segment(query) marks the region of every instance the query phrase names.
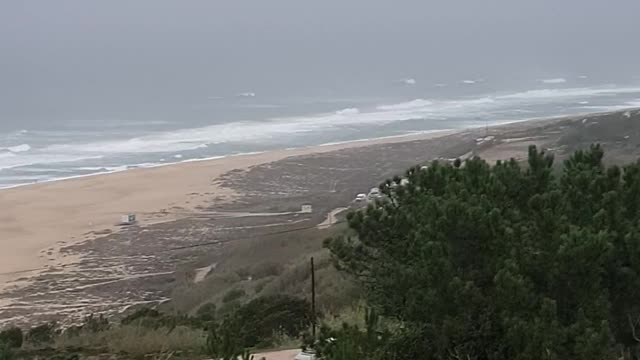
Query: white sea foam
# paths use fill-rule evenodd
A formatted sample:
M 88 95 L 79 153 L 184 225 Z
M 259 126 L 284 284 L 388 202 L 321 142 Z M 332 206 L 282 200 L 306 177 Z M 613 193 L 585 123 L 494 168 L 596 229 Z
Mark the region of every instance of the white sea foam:
M 381 105 L 371 110 L 348 108 L 329 113 L 304 116 L 278 118 L 262 121 L 235 122 L 190 129 L 182 129 L 127 139 L 110 141 L 51 145 L 41 151 L 52 154 L 76 155 L 81 154 L 99 155 L 151 153 L 179 153 L 188 158 L 184 152 L 204 148 L 208 145 L 231 143 L 245 143 L 258 144 L 263 141 L 285 136 L 328 130 L 345 126 L 371 126 L 418 119 L 443 119 L 457 117 L 466 117 L 474 113 L 483 116 L 490 116 L 491 112 L 516 109 L 522 105 L 561 102 L 573 99 L 585 101 L 595 97 L 626 93 L 640 93 L 640 88 L 632 88 L 601 87 L 593 88 L 541 89 L 514 93 L 448 100 L 432 99 L 416 99 L 411 101 Z
M 25 146 L 18 148 L 22 152 L 0 151 L 0 169 L 12 168 L 37 164 L 41 165 L 103 158 L 110 159 L 114 156 L 127 156 L 138 154 L 160 154 L 164 162 L 189 160 L 196 154 L 189 151 L 207 148 L 217 144 L 249 144 L 259 150 L 261 142 L 310 133 L 314 134 L 346 127 L 372 127 L 397 122 L 424 119 L 432 121 L 451 119 L 469 120 L 469 124 L 478 122 L 472 118 L 494 118 L 498 116 L 513 116 L 519 110 L 531 105 L 584 103 L 595 98 L 623 94 L 640 94 L 640 87 L 609 87 L 542 89 L 512 93 L 487 95 L 454 99 L 417 99 L 404 102 L 383 104 L 373 108 L 348 108 L 322 114 L 276 118 L 260 121 L 242 121 L 188 129 L 181 129 L 118 140 L 63 143 L 27 150 Z M 75 171 L 102 172 L 120 169 L 97 166 L 89 169 Z M 640 105 L 640 100 L 625 105 L 629 107 Z M 456 126 L 462 126 L 468 122 L 460 121 Z M 197 155 L 209 155 L 202 151 L 198 151 Z
M 80 171 L 101 172 L 120 171 L 125 170 L 130 167 L 126 165 L 121 165 L 123 166 L 100 166 L 90 167 L 92 166 L 84 167 L 79 167 L 73 168 L 73 170 Z
M 546 84 L 559 84 L 566 83 L 567 81 L 566 79 L 562 78 L 553 78 L 549 79 L 543 79 L 539 81 Z
M 406 78 L 408 79 L 404 79 L 400 81 L 406 85 L 413 85 L 417 84 L 417 81 L 415 79 L 411 78 Z
M 68 155 L 75 154 L 107 155 L 114 154 L 177 153 L 204 148 L 209 144 L 238 143 L 256 143 L 282 136 L 319 131 L 347 125 L 372 125 L 414 119 L 426 116 L 441 117 L 445 114 L 459 114 L 466 106 L 473 110 L 492 101 L 475 99 L 458 101 L 446 101 L 435 104 L 428 100 L 419 99 L 410 102 L 381 106 L 373 111 L 364 112 L 355 108 L 344 109 L 333 113 L 308 116 L 279 118 L 264 121 L 227 123 L 198 128 L 177 130 L 128 139 L 109 141 L 52 145 L 42 150 L 47 153 Z
M 256 97 L 256 93 L 252 92 L 245 92 L 237 94 L 238 97 Z
M 0 154 L 0 169 L 8 169 L 39 164 L 53 164 L 75 162 L 85 160 L 93 160 L 102 158 L 102 156 L 88 156 L 74 155 L 50 154 L 16 155 L 12 153 L 7 154 Z
M 389 105 L 382 105 L 377 107 L 378 110 L 386 111 L 401 110 L 419 109 L 433 104 L 431 101 L 423 99 L 417 99 L 407 102 Z
M 592 112 L 611 111 L 618 111 L 628 109 L 631 107 L 627 105 L 602 105 L 600 106 L 581 106 L 581 109 L 584 109 Z
M 191 130 L 179 130 L 175 132 L 152 135 L 130 139 L 98 142 L 89 143 L 63 144 L 52 145 L 44 149 L 51 153 L 61 153 L 65 154 L 84 153 L 98 154 L 131 153 L 129 154 L 185 151 L 205 148 L 208 146 L 202 141 L 206 141 L 206 135 L 203 133 L 199 134 L 197 129 Z
M 31 146 L 27 144 L 22 144 L 20 145 L 12 146 L 1 148 L 0 147 L 0 151 L 8 151 L 14 153 L 25 152 L 31 150 Z
M 2 181 L 2 177 L 0 177 L 0 189 L 8 189 L 15 188 L 42 182 L 43 183 L 53 182 L 83 178 L 119 172 L 128 170 L 125 168 L 109 171 L 99 171 L 87 174 L 77 175 L 62 177 L 50 177 L 46 180 L 40 181 L 36 179 L 29 179 L 32 181 L 26 181 L 19 184 L 3 185 L 1 181 Z
M 359 114 L 360 112 L 358 108 L 345 108 L 347 109 L 343 109 L 336 112 L 337 115 L 350 115 Z
M 64 168 L 42 167 L 26 167 L 20 169 L 21 174 L 22 173 L 36 173 L 34 174 L 43 173 L 68 173 L 73 172 L 76 170 L 72 168 Z
M 554 89 L 547 89 L 533 90 L 497 96 L 496 99 L 503 100 L 551 100 L 555 99 L 562 100 L 567 98 L 586 97 L 591 97 L 608 96 L 625 93 L 640 93 L 640 87 L 626 87 L 622 88 L 610 87 L 599 87 L 597 88 L 576 88 Z
M 476 80 L 463 80 L 462 83 L 465 84 L 469 85 L 474 84 L 476 84 Z
M 33 181 L 35 177 L 25 177 L 25 182 L 18 184 L 3 185 L 2 181 L 4 177 L 0 176 L 0 189 L 8 189 L 30 185 L 36 182 L 49 182 L 69 180 L 89 177 L 120 172 L 135 168 L 151 168 L 168 166 L 188 162 L 200 162 L 221 159 L 229 157 L 253 155 L 264 153 L 263 151 L 256 151 L 254 152 L 248 152 L 225 155 L 207 157 L 194 159 L 178 160 L 174 162 L 158 163 L 145 163 L 133 165 L 128 165 L 109 167 L 88 167 L 70 168 L 76 170 L 83 169 L 86 171 L 92 171 L 91 173 L 85 174 L 62 177 L 49 177 L 48 179 L 41 181 Z M 160 160 L 165 162 L 165 159 Z
M 579 79 L 586 79 L 589 77 L 586 75 L 580 75 L 576 77 Z
M 0 175 L 0 183 L 5 183 L 10 182 L 8 183 L 25 182 L 38 182 L 53 179 L 52 175 Z

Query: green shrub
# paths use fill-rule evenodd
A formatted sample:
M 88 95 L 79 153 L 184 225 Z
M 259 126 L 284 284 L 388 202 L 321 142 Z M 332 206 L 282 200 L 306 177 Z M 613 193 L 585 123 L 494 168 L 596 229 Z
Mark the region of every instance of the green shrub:
M 262 293 L 265 287 L 272 279 L 273 278 L 266 278 L 259 280 L 255 283 L 254 288 L 254 292 L 256 295 Z
M 14 354 L 12 348 L 6 343 L 0 343 L 0 360 L 13 360 L 14 358 Z
M 164 328 L 152 329 L 130 326 L 126 326 L 108 331 L 108 345 L 111 351 L 142 355 L 146 354 L 159 353 L 165 351 L 188 351 L 201 350 L 204 345 L 205 339 L 205 333 L 199 329 L 195 329 L 184 326 L 178 326 L 172 329 Z
M 344 323 L 335 329 L 324 324 L 319 329 L 318 339 L 314 339 L 309 336 L 305 337 L 302 349 L 313 348 L 317 356 L 325 360 L 334 360 L 387 359 L 398 358 L 392 356 L 386 351 L 391 335 L 389 331 L 381 326 L 381 319 L 375 311 L 371 309 L 365 309 L 362 324 L 362 329 L 357 325 Z
M 197 310 L 196 315 L 196 320 L 203 328 L 208 329 L 211 324 L 215 323 L 217 307 L 214 303 L 206 303 Z
M 92 314 L 85 318 L 83 323 L 81 327 L 83 331 L 94 332 L 98 332 L 107 330 L 110 326 L 108 319 L 101 314 L 99 316 L 95 316 Z
M 218 308 L 217 312 L 217 316 L 218 318 L 222 318 L 224 317 L 232 314 L 239 309 L 241 305 L 239 301 L 231 301 L 233 302 L 224 303 Z
M 223 296 L 222 301 L 222 302 L 226 304 L 239 299 L 247 295 L 244 289 L 231 289 Z
M 12 348 L 20 348 L 22 345 L 24 337 L 23 332 L 20 328 L 16 327 L 11 327 L 4 330 L 0 331 L 0 343 L 8 346 Z
M 133 325 L 139 327 L 152 329 L 165 328 L 172 329 L 178 326 L 185 326 L 199 329 L 206 327 L 206 323 L 195 317 L 190 317 L 185 314 L 166 314 L 150 308 L 141 308 L 121 320 L 121 325 Z
M 361 296 L 361 288 L 356 282 L 354 278 L 337 270 L 334 265 L 327 250 L 322 250 L 300 259 L 291 265 L 278 276 L 265 284 L 256 283 L 256 290 L 260 290 L 260 295 L 265 295 L 287 294 L 291 295 L 308 294 L 311 287 L 311 283 L 309 267 L 309 256 L 313 256 L 315 260 L 316 278 L 316 307 L 324 313 L 337 315 L 341 313 L 343 309 L 350 307 L 359 301 Z
M 251 275 L 254 281 L 256 280 L 268 277 L 277 276 L 281 274 L 284 270 L 284 267 L 282 263 L 268 262 L 260 263 L 254 266 L 251 270 Z
M 121 325 L 126 325 L 130 324 L 134 322 L 138 322 L 142 319 L 157 318 L 161 317 L 161 313 L 154 309 L 146 307 L 143 307 L 128 315 L 121 320 Z
M 277 334 L 285 335 L 291 337 L 297 337 L 310 326 L 311 316 L 310 304 L 305 300 L 285 295 L 258 297 L 237 309 L 234 314 L 223 322 L 223 326 L 230 328 L 237 328 L 237 336 L 241 339 L 243 347 L 267 347 L 273 344 Z
M 100 332 L 83 332 L 76 336 L 69 336 L 66 332 L 56 339 L 55 347 L 59 350 L 68 349 L 87 349 L 98 350 L 102 352 L 125 353 L 132 356 L 122 357 L 124 359 L 152 354 L 156 354 L 169 351 L 200 352 L 205 344 L 205 334 L 202 330 L 180 325 L 173 328 L 162 327 L 158 328 L 143 327 L 133 324 L 108 328 L 110 329 Z
M 84 333 L 96 333 L 105 331 L 110 328 L 110 324 L 107 318 L 102 315 L 96 317 L 92 314 L 86 317 L 81 325 L 74 325 L 69 327 L 64 330 L 63 335 L 69 337 L 79 336 Z
M 205 353 L 214 359 L 229 360 L 236 360 L 243 351 L 238 334 L 238 323 L 236 323 L 227 318 L 223 323 L 216 326 L 211 327 L 208 332 L 205 345 Z
M 56 330 L 57 324 L 54 322 L 50 322 L 31 328 L 26 335 L 26 340 L 31 344 L 36 346 L 49 344 L 52 343 L 56 334 Z

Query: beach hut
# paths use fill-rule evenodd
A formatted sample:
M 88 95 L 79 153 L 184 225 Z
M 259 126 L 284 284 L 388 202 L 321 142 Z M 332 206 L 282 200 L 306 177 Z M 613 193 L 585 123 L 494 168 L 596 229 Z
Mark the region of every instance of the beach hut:
M 134 214 L 125 214 L 127 215 L 122 215 L 121 220 L 121 225 L 131 225 L 135 223 L 136 221 L 136 215 Z

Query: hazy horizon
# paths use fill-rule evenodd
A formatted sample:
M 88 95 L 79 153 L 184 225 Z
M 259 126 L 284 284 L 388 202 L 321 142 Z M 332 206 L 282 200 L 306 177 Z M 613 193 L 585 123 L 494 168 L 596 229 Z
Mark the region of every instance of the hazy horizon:
M 171 158 L 187 159 L 427 131 L 543 116 L 596 111 L 640 104 L 640 49 L 633 44 L 640 31 L 636 25 L 640 7 L 639 1 L 486 1 L 339 1 L 305 2 L 293 0 L 259 1 L 96 1 L 66 0 L 2 2 L 0 10 L 0 186 L 167 161 Z
M 393 2 L 353 0 L 343 1 L 302 2 L 293 0 L 259 1 L 190 1 L 184 2 L 149 0 L 88 2 L 87 1 L 6 1 L 0 7 L 0 118 L 2 122 L 73 118 L 97 119 L 149 113 L 167 106 L 168 101 L 178 107 L 196 106 L 208 97 L 253 92 L 266 96 L 372 95 L 397 79 L 414 78 L 422 85 L 474 78 L 490 78 L 495 85 L 510 85 L 517 79 L 558 77 L 583 73 L 604 78 L 639 76 L 640 48 L 634 45 L 640 1 L 489 1 L 415 1 Z

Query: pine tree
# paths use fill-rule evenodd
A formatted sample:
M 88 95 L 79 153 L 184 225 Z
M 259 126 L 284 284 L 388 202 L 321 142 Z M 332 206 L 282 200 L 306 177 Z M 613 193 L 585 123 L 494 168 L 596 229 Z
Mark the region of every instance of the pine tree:
M 383 316 L 396 319 L 404 325 L 395 341 L 406 344 L 410 337 L 409 356 L 426 359 L 611 359 L 620 347 L 637 352 L 640 336 L 640 162 L 620 168 L 603 166 L 603 149 L 596 145 L 585 151 L 578 151 L 555 172 L 552 157 L 531 146 L 527 166 L 521 166 L 513 160 L 490 165 L 478 158 L 451 165 L 435 162 L 425 169 L 414 167 L 407 171 L 404 183 L 398 178 L 385 182 L 380 187 L 386 198 L 362 211 L 350 214 L 347 221 L 358 236 L 331 238 L 327 243 L 339 267 L 355 275 L 364 286 L 369 304 L 379 310 Z

